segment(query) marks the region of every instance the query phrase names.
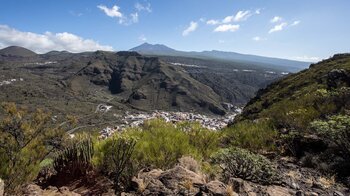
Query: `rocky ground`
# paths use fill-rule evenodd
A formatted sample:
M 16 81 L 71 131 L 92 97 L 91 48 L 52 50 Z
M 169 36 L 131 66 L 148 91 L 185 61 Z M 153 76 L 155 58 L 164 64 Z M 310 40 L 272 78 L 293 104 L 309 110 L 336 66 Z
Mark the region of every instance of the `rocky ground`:
M 226 183 L 211 178 L 201 172 L 198 164 L 192 159 L 187 157 L 187 159 L 179 161 L 178 165 L 168 170 L 152 169 L 145 169 L 139 172 L 137 176 L 133 177 L 130 190 L 120 194 L 125 196 L 144 195 L 193 195 L 234 196 L 238 195 L 247 196 L 257 196 L 261 195 L 272 196 L 286 196 L 290 195 L 303 196 L 331 195 L 336 196 L 345 196 L 350 194 L 349 189 L 338 183 L 336 183 L 334 178 L 322 175 L 313 169 L 299 167 L 294 159 L 286 157 L 276 159 L 275 162 L 278 166 L 281 177 L 281 181 L 275 184 L 269 185 L 264 185 L 255 183 L 238 178 L 232 178 Z M 84 184 L 81 179 L 71 181 L 65 185 L 49 186 L 44 189 L 32 183 L 22 190 L 22 195 L 62 195 L 66 196 L 85 195 L 115 195 L 111 184 L 108 180 L 97 177 L 91 185 Z

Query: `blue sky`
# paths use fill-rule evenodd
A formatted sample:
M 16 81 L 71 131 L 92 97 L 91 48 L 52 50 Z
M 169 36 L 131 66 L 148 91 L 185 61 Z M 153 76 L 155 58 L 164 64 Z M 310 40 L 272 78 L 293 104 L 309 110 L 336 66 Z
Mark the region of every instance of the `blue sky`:
M 20 45 L 41 53 L 51 50 L 67 50 L 75 52 L 100 49 L 107 50 L 127 50 L 144 42 L 164 44 L 175 49 L 188 51 L 219 50 L 293 59 L 315 61 L 323 59 L 340 52 L 350 52 L 350 0 L 344 0 L 236 0 L 95 0 L 0 0 L 0 47 L 11 45 Z

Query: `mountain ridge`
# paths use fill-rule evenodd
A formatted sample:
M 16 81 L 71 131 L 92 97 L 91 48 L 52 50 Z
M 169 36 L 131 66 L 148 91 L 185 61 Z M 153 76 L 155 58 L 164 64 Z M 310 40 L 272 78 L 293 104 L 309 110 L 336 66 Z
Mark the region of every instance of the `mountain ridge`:
M 145 43 L 130 49 L 130 51 L 135 51 L 141 53 L 139 54 L 148 55 L 173 56 L 193 57 L 205 59 L 211 58 L 223 60 L 227 60 L 239 62 L 243 62 L 263 64 L 274 66 L 286 67 L 290 71 L 296 72 L 306 68 L 312 63 L 308 62 L 298 61 L 287 59 L 278 58 L 272 57 L 267 57 L 256 55 L 247 54 L 243 54 L 235 52 L 222 51 L 216 50 L 196 52 L 197 51 L 181 51 L 173 49 L 165 45 Z

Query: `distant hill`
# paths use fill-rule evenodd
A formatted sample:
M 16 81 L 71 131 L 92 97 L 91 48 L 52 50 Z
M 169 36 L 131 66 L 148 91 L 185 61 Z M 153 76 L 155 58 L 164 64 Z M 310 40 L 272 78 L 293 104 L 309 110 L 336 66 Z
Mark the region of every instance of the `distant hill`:
M 238 63 L 248 63 L 260 67 L 280 69 L 286 71 L 292 72 L 296 72 L 306 68 L 311 64 L 308 62 L 304 62 L 285 59 L 266 57 L 254 55 L 243 54 L 232 52 L 217 51 L 217 50 L 197 52 L 190 52 L 178 51 L 164 45 L 156 44 L 153 45 L 148 43 L 145 43 L 129 50 L 136 51 L 144 55 L 176 56 L 181 57 L 188 57 L 204 59 L 213 59 L 230 61 Z
M 155 53 L 153 54 L 162 53 L 166 54 L 169 53 L 174 53 L 177 51 L 173 49 L 161 44 L 150 44 L 146 42 L 138 46 L 131 49 L 129 50 L 132 51 L 138 51 L 136 52 L 143 51 L 148 51 L 150 53 Z
M 7 56 L 24 57 L 32 57 L 37 55 L 36 53 L 28 49 L 22 47 L 16 46 L 10 46 L 5 48 L 4 48 L 0 50 L 0 55 L 3 56 Z

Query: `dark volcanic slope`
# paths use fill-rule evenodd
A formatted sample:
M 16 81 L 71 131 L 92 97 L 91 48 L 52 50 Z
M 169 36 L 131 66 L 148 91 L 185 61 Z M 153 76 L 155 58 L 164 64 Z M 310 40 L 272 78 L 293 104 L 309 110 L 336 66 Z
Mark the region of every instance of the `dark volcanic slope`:
M 44 107 L 56 114 L 72 114 L 80 116 L 94 114 L 98 104 L 104 104 L 113 106 L 110 112 L 102 116 L 111 120 L 115 119 L 114 114 L 119 114 L 127 110 L 139 109 L 144 110 L 164 110 L 191 111 L 212 114 L 225 114 L 221 104 L 222 100 L 211 88 L 195 80 L 184 69 L 163 62 L 156 58 L 144 57 L 134 52 L 120 52 L 116 53 L 99 51 L 92 53 L 83 53 L 75 54 L 64 52 L 53 52 L 26 58 L 14 58 L 0 57 L 0 82 L 5 81 L 0 87 L 0 102 L 9 101 L 33 107 Z
M 22 47 L 15 46 L 11 46 L 0 50 L 0 56 L 9 56 L 26 57 L 32 57 L 37 55 L 36 53 L 32 51 Z
M 190 111 L 219 114 L 224 114 L 224 111 L 220 104 L 222 99 L 209 87 L 192 78 L 184 69 L 161 62 L 158 58 L 144 57 L 134 52 L 118 52 L 117 54 L 100 52 L 95 54 L 95 59 L 89 61 L 87 65 L 69 80 L 73 91 L 85 91 L 79 84 L 85 84 L 91 82 L 98 86 L 107 87 L 111 94 L 116 96 L 124 103 L 138 109 L 147 110 L 152 110 L 156 109 L 165 110 Z

